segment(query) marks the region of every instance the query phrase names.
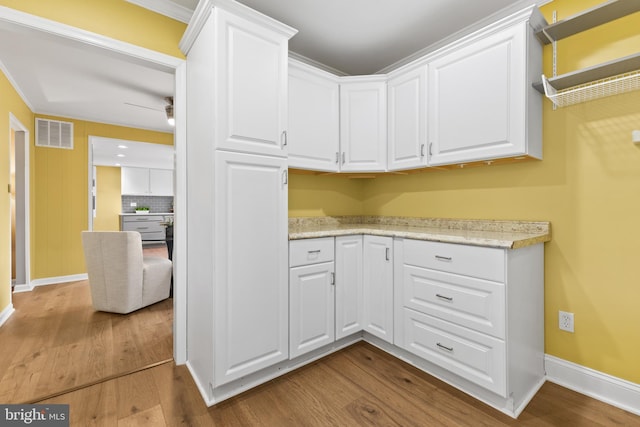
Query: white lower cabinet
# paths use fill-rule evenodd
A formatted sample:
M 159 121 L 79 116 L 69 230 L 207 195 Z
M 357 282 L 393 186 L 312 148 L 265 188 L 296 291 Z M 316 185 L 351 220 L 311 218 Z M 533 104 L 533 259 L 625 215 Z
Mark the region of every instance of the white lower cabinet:
M 335 281 L 333 255 L 333 237 L 329 238 L 292 241 L 290 247 L 289 305 L 290 309 L 289 337 L 290 359 L 294 358 L 333 342 L 335 338 L 334 304 L 335 294 L 334 285 Z
M 335 238 L 336 299 L 335 300 L 335 330 L 336 340 L 363 330 L 363 294 L 364 290 L 363 271 L 363 235 L 341 236 Z
M 393 238 L 387 237 L 364 235 L 364 270 L 363 277 L 365 286 L 363 296 L 364 311 L 363 316 L 364 330 L 390 343 L 393 342 L 393 263 L 392 255 L 393 249 Z
M 516 417 L 544 381 L 543 262 L 543 244 L 538 244 L 515 250 L 502 249 L 403 239 L 396 239 L 394 243 L 395 255 L 395 345 L 432 364 L 437 375 L 477 397 L 490 402 Z

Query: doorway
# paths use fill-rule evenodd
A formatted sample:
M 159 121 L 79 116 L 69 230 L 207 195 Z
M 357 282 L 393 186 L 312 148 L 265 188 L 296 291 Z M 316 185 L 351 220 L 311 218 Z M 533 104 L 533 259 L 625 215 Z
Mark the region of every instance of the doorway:
M 18 291 L 31 290 L 30 281 L 30 242 L 29 225 L 30 221 L 29 208 L 29 131 L 14 115 L 10 113 L 10 195 L 11 217 L 11 284 L 12 292 Z

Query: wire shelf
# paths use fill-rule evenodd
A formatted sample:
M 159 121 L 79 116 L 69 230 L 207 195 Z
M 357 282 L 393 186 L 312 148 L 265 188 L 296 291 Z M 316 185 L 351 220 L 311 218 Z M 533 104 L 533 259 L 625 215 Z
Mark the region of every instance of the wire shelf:
M 640 70 L 630 72 L 605 78 L 573 87 L 557 91 L 543 74 L 542 79 L 545 94 L 557 107 L 563 107 L 610 96 L 617 95 L 631 91 L 640 90 Z

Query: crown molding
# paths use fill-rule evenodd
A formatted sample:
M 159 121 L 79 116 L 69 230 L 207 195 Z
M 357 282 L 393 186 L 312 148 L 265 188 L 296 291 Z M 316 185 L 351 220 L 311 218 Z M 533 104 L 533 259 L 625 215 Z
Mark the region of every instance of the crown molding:
M 124 55 L 135 60 L 141 61 L 148 66 L 152 65 L 163 71 L 173 72 L 184 60 L 180 58 L 135 45 L 85 30 L 33 15 L 0 5 L 0 21 L 18 25 L 32 30 L 82 43 Z
M 34 108 L 32 104 L 18 85 L 13 77 L 2 61 L 0 59 L 0 71 L 2 72 L 21 99 L 24 102 L 31 112 L 33 112 Z
M 128 2 L 181 22 L 188 24 L 193 14 L 193 11 L 186 7 L 177 4 L 169 0 L 125 0 Z
M 309 58 L 292 51 L 289 51 L 288 55 L 290 59 L 316 68 L 336 76 L 347 76 L 348 74 L 342 71 Z

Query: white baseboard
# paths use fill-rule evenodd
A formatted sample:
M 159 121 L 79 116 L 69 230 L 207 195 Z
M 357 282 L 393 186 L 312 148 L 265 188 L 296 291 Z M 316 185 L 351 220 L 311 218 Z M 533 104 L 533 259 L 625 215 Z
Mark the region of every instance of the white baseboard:
M 545 365 L 547 380 L 593 398 L 640 416 L 640 384 L 633 383 L 553 356 L 545 354 Z
M 0 326 L 2 326 L 8 319 L 13 313 L 15 311 L 13 306 L 11 303 L 0 312 Z
M 32 280 L 29 284 L 20 285 L 16 285 L 14 289 L 14 293 L 25 292 L 32 291 L 35 287 L 42 286 L 64 283 L 86 280 L 88 280 L 88 275 L 85 273 L 81 274 L 53 277 L 37 279 Z

